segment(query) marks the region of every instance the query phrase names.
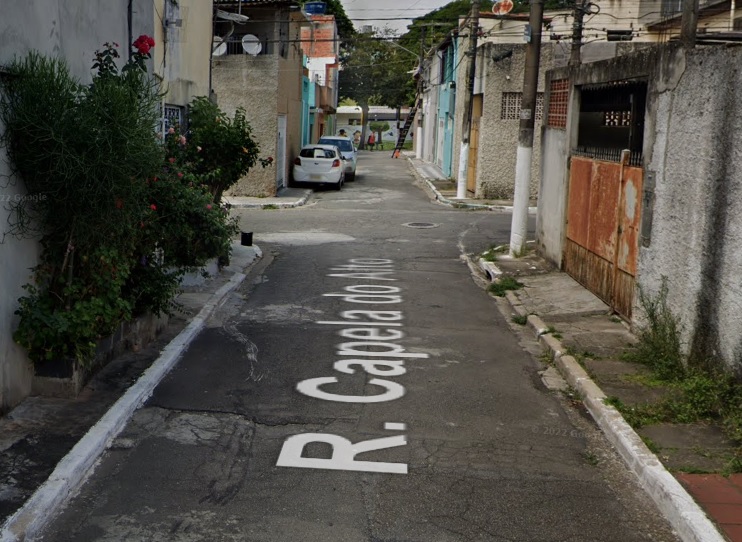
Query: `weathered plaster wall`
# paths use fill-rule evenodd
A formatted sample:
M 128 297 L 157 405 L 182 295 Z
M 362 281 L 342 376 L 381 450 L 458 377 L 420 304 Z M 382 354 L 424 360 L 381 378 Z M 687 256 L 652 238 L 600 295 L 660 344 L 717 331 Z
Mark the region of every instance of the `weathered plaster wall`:
M 687 52 L 674 44 L 640 51 L 632 55 L 577 68 L 562 68 L 551 71 L 549 76 L 556 79 L 569 77 L 578 88 L 572 101 L 572 118 L 578 99 L 580 85 L 627 79 L 647 79 L 649 88 L 645 120 L 644 158 L 645 188 L 654 186 L 652 208 L 642 208 L 642 215 L 651 216 L 650 229 L 642 231 L 645 241 L 639 252 L 637 283 L 649 295 L 656 295 L 665 279 L 668 287 L 668 307 L 682 322 L 684 347 L 694 361 L 727 367 L 742 375 L 742 281 L 739 276 L 742 264 L 742 193 L 738 182 L 742 177 L 742 99 L 737 91 L 742 85 L 742 75 L 737 68 L 742 62 L 742 50 L 723 47 L 700 47 Z M 560 263 L 565 215 L 563 203 L 568 189 L 566 158 L 574 135 L 571 131 L 572 122 L 566 131 L 545 128 L 544 133 L 543 166 L 544 174 L 539 198 L 538 241 L 541 252 L 555 262 Z M 636 323 L 641 323 L 642 310 L 636 295 L 634 312 Z
M 543 132 L 543 143 L 541 155 L 541 180 L 538 198 L 536 236 L 538 248 L 542 255 L 557 265 L 561 267 L 565 228 L 566 206 L 568 190 L 568 167 L 569 147 L 566 130 L 544 127 Z
M 278 57 L 271 55 L 250 56 L 246 55 L 227 55 L 213 62 L 212 83 L 220 108 L 232 117 L 238 107 L 244 108 L 252 130 L 253 137 L 260 147 L 260 155 L 264 157 L 276 155 L 276 146 L 278 95 L 278 74 L 279 66 Z M 229 194 L 237 196 L 275 195 L 275 169 L 256 166 L 230 190 Z
M 86 83 L 91 80 L 91 67 L 95 50 L 100 48 L 104 42 L 117 42 L 125 48 L 128 41 L 127 26 L 127 2 L 119 0 L 91 2 L 87 0 L 3 0 L 0 18 L 0 65 L 4 65 L 34 49 L 46 54 L 65 58 L 72 73 Z M 33 370 L 24 351 L 13 342 L 12 335 L 18 322 L 14 313 L 18 306 L 17 300 L 24 295 L 23 285 L 32 279 L 30 269 L 36 265 L 39 251 L 36 241 L 0 235 L 0 411 L 6 411 L 30 394 Z M 6 201 L 24 197 L 26 192 L 20 179 L 10 177 L 5 150 L 0 148 L 0 231 L 4 232 L 9 216 Z M 153 35 L 152 1 L 138 0 L 134 2 L 133 37 L 146 33 Z
M 658 291 L 663 276 L 668 278 L 670 306 L 683 323 L 687 348 L 696 360 L 714 359 L 742 374 L 742 281 L 740 277 L 742 262 L 742 193 L 739 182 L 742 177 L 742 102 L 738 90 L 742 84 L 742 75 L 737 68 L 742 62 L 742 51 L 735 48 L 712 47 L 695 49 L 686 55 L 668 52 L 661 57 L 650 97 L 655 131 L 646 170 L 657 178 L 650 246 L 641 249 L 639 266 L 640 284 L 648 291 Z
M 525 46 L 513 44 L 495 44 L 489 43 L 484 45 L 480 56 L 485 88 L 483 114 L 481 121 L 477 173 L 477 183 L 476 198 L 512 200 L 514 189 L 516 157 L 520 119 L 503 119 L 502 102 L 503 93 L 523 93 L 523 75 L 525 68 Z M 540 128 L 543 120 L 539 114 L 535 120 L 530 189 L 530 197 L 535 199 L 538 194 L 540 178 L 540 149 L 541 141 Z M 550 43 L 544 43 L 541 56 L 538 93 L 543 92 L 546 70 L 552 66 L 553 48 Z M 505 54 L 512 51 L 512 55 L 505 58 Z
M 232 116 L 238 107 L 244 108 L 252 130 L 253 137 L 260 147 L 260 158 L 271 157 L 275 159 L 274 165 L 264 168 L 258 164 L 229 191 L 227 195 L 240 196 L 272 196 L 276 194 L 278 176 L 286 184 L 291 164 L 301 147 L 302 92 L 303 58 L 299 43 L 299 25 L 293 25 L 290 36 L 294 41 L 287 46 L 285 59 L 280 54 L 242 55 L 228 55 L 213 59 L 212 67 L 212 83 L 220 108 Z M 280 164 L 278 149 L 278 115 L 285 115 L 287 119 L 285 160 Z
M 154 33 L 156 44 L 153 53 L 155 71 L 167 82 L 165 103 L 185 106 L 196 96 L 209 96 L 209 66 L 212 41 L 212 16 L 213 8 L 211 0 L 180 0 L 176 3 L 166 0 L 154 0 L 153 16 L 156 22 Z

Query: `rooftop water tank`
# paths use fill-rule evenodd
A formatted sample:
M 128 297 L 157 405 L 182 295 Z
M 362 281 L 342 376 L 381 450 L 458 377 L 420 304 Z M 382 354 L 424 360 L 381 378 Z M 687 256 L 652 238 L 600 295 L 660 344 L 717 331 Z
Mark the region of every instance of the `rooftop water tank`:
M 304 11 L 309 15 L 322 15 L 326 13 L 327 6 L 325 2 L 308 2 L 304 4 Z

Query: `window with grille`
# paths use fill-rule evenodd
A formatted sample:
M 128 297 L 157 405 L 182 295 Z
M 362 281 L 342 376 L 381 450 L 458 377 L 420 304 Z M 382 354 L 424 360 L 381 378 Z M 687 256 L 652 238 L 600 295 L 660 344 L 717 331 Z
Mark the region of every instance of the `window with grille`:
M 627 127 L 631 126 L 631 111 L 605 111 L 603 114 L 603 125 L 607 127 Z
M 501 113 L 501 120 L 520 120 L 520 113 L 522 102 L 522 93 L 518 92 L 502 92 Z M 536 102 L 536 120 L 541 120 L 543 113 L 543 109 L 544 93 L 537 93 Z
M 562 79 L 560 80 L 552 80 L 550 86 L 550 94 L 548 115 L 547 122 L 547 126 L 557 128 L 566 129 L 567 121 L 567 116 L 569 93 L 569 79 Z
M 171 127 L 176 129 L 180 128 L 181 133 L 185 131 L 184 121 L 185 113 L 185 107 L 169 104 L 165 104 L 160 106 L 160 130 L 163 135 L 164 136 Z

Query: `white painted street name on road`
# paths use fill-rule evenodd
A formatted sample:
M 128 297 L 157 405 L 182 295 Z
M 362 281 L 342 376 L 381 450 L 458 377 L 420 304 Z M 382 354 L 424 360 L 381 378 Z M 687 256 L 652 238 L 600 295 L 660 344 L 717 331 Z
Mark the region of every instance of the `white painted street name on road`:
M 357 308 L 342 311 L 338 321 L 318 321 L 320 325 L 342 326 L 337 334 L 352 341 L 338 344 L 336 355 L 341 356 L 332 367 L 340 374 L 354 374 L 357 368 L 374 377 L 367 383 L 385 389 L 382 393 L 367 395 L 348 395 L 333 393 L 325 387 L 340 382 L 336 376 L 320 377 L 304 380 L 297 384 L 297 390 L 304 395 L 322 400 L 351 403 L 379 403 L 401 398 L 406 393 L 404 386 L 387 378 L 406 374 L 404 359 L 429 358 L 428 354 L 409 352 L 395 341 L 403 338 L 402 323 L 403 315 L 401 310 L 390 310 L 389 306 L 403 303 L 401 288 L 389 285 L 359 284 L 344 287 L 342 292 L 323 294 L 327 297 L 337 297 Z M 341 436 L 324 433 L 305 433 L 291 436 L 284 442 L 276 466 L 289 467 L 406 474 L 408 464 L 355 460 L 355 456 L 361 453 L 406 445 L 408 439 L 403 435 L 353 442 Z M 392 259 L 357 258 L 350 260 L 348 264 L 332 268 L 330 277 L 361 279 L 365 281 L 395 281 Z M 332 448 L 331 458 L 302 457 L 305 447 L 314 442 L 329 444 Z M 384 426 L 385 430 L 406 431 L 406 424 L 388 422 Z

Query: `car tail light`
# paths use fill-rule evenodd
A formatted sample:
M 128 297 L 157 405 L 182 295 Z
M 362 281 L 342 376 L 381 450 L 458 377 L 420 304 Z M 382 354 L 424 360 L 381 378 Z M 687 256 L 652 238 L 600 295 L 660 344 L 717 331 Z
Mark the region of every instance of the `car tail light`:
M 339 159 L 335 159 L 332 164 L 332 168 L 340 167 L 341 165 L 341 163 Z

